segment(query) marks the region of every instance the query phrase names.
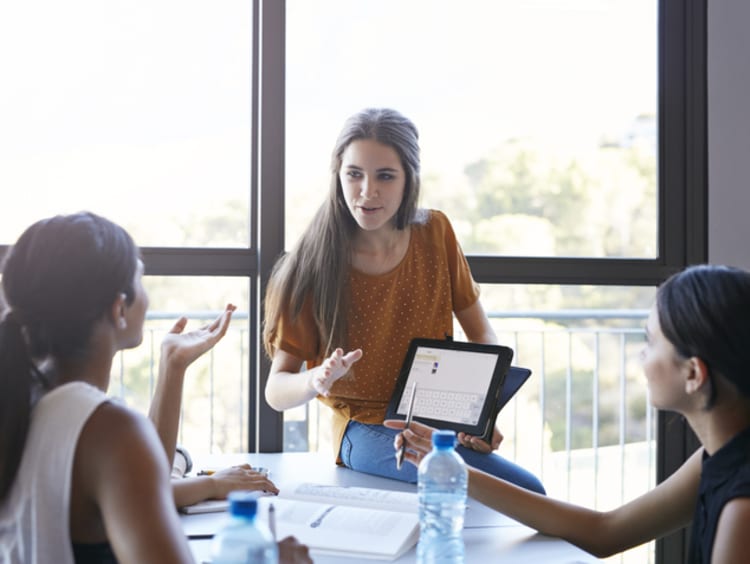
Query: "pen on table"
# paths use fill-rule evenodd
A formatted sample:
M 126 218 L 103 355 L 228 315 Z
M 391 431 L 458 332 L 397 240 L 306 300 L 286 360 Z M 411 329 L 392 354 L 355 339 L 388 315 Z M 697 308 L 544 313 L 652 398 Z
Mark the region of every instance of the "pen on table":
M 276 522 L 275 507 L 273 503 L 270 503 L 268 510 L 268 521 L 269 529 L 272 535 L 273 540 L 276 541 Z
M 268 477 L 269 473 L 269 469 L 264 467 L 248 468 L 249 469 L 256 472 L 264 476 L 264 477 Z M 209 476 L 215 474 L 217 470 L 209 469 L 204 469 L 197 472 L 196 476 Z
M 415 381 L 412 387 L 405 423 L 404 429 L 408 428 L 411 422 L 415 400 L 417 384 Z M 397 469 L 401 470 L 406 450 L 406 441 L 402 436 L 402 443 L 397 454 Z

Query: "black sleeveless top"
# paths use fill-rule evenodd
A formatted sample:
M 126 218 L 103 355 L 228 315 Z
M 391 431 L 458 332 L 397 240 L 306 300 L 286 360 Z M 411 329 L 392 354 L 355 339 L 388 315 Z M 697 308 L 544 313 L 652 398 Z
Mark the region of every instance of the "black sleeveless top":
M 713 455 L 709 456 L 704 452 L 697 505 L 694 513 L 690 545 L 689 564 L 707 564 L 711 562 L 711 557 L 718 521 L 722 510 L 727 503 L 736 497 L 750 497 L 750 427 L 734 437 Z
M 72 543 L 73 554 L 76 564 L 119 564 L 108 542 L 101 543 L 86 544 L 80 543 Z

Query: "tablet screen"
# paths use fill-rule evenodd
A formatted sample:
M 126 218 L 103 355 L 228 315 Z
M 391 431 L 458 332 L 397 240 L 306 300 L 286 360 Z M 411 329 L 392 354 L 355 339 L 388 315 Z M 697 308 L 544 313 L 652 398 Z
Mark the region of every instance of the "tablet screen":
M 411 389 L 416 381 L 418 385 L 412 416 L 430 419 L 436 419 L 466 425 L 478 425 L 496 366 L 499 354 L 419 346 L 416 350 L 397 410 L 398 415 L 406 416 Z

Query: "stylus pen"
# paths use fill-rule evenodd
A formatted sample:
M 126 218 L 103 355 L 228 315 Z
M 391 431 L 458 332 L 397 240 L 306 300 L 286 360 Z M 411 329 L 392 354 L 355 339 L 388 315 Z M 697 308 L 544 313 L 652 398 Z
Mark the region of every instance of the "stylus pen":
M 415 380 L 412 388 L 410 396 L 409 404 L 406 417 L 404 429 L 408 429 L 412 419 L 413 409 L 415 401 L 417 384 Z M 400 448 L 397 454 L 397 469 L 400 470 L 402 466 L 406 450 L 406 441 L 402 436 L 402 443 Z

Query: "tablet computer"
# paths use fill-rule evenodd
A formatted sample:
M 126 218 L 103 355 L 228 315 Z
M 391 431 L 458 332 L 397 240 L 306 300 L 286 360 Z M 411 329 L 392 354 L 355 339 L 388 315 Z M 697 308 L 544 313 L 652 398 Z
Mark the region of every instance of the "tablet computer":
M 490 442 L 501 396 L 501 391 L 513 357 L 513 351 L 509 347 L 456 341 L 416 338 L 411 341 L 386 413 L 386 419 L 404 419 L 407 413 L 410 394 L 413 384 L 417 384 L 412 418 L 434 427 L 464 432 Z

